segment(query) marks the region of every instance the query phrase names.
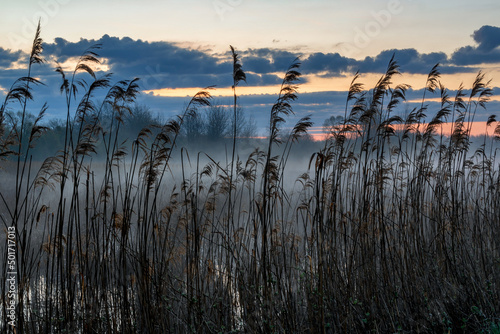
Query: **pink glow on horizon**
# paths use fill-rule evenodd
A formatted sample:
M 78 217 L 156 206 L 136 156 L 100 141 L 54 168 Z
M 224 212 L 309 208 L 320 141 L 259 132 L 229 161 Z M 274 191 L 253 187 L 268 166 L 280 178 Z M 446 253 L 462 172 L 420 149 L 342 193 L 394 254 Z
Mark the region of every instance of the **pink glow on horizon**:
M 493 136 L 495 128 L 498 123 L 494 123 L 487 127 L 485 121 L 481 121 L 464 124 L 466 128 L 470 128 L 470 136 L 480 136 L 486 134 Z M 324 132 L 316 127 L 316 128 L 310 131 L 309 134 L 314 141 L 321 141 L 325 140 L 328 136 L 328 134 Z M 446 136 L 451 135 L 454 123 L 449 122 L 442 124 L 442 134 Z M 423 131 L 427 125 L 425 123 L 420 125 L 420 130 Z M 435 134 L 440 135 L 441 131 L 437 129 Z M 396 129 L 402 128 L 401 124 L 400 126 L 396 126 Z

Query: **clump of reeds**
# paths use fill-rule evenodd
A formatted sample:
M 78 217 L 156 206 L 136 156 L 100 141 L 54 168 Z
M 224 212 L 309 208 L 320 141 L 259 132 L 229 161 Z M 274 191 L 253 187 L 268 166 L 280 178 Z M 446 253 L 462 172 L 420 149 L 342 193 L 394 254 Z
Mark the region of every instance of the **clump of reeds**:
M 300 120 L 286 136 L 283 127 L 297 97 L 300 63 L 295 59 L 284 75 L 279 95 L 270 111 L 268 141 L 263 149 L 257 148 L 244 160 L 237 155 L 237 139 L 233 128 L 231 159 L 223 163 L 198 151 L 196 155 L 177 145 L 184 121 L 212 102 L 208 89 L 195 94 L 181 115 L 163 124 L 142 128 L 133 140 L 124 142 L 118 134 L 140 88 L 137 78 L 113 83 L 110 74 L 99 78 L 91 67 L 98 62 L 97 46 L 85 51 L 71 74 L 58 67 L 67 109 L 62 149 L 38 165 L 31 162 L 34 142 L 47 130 L 42 124 L 44 106 L 26 139 L 21 126 L 6 126 L 5 117 L 10 105 L 18 102 L 25 120 L 33 86 L 41 83 L 32 76 L 32 66 L 41 62 L 42 42 L 38 28 L 26 76 L 14 82 L 0 109 L 0 157 L 11 161 L 15 172 L 13 199 L 0 190 L 2 224 L 16 227 L 18 275 L 17 331 L 24 333 L 153 333 L 222 333 L 431 332 L 484 332 L 498 330 L 500 323 L 500 236 L 498 228 L 500 213 L 500 167 L 497 154 L 500 126 L 492 115 L 486 126 L 496 126 L 492 137 L 487 133 L 477 149 L 472 151 L 471 126 L 478 108 L 485 108 L 492 92 L 481 72 L 469 92 L 461 87 L 453 100 L 440 82 L 439 66 L 430 69 L 421 105 L 402 116 L 397 112 L 404 103 L 408 85 L 393 86 L 392 79 L 400 70 L 394 58 L 373 89 L 365 91 L 357 73 L 348 91 L 343 122 L 333 127 L 323 149 L 310 153 L 310 169 L 296 179 L 296 187 L 291 190 L 286 172 L 293 146 L 312 124 L 307 117 Z M 233 66 L 234 118 L 238 99 L 236 88 L 246 78 L 241 61 L 231 46 Z M 2 330 L 8 331 L 6 312 L 6 257 L 2 257 Z M 426 100 L 430 94 L 440 94 L 440 107 L 433 114 Z M 454 123 L 451 136 L 443 135 L 440 125 L 450 121 Z M 180 164 L 180 182 L 175 182 L 173 165 Z M 111 109 L 111 118 L 105 127 L 101 115 Z M 105 99 L 98 103 L 94 95 L 104 90 Z

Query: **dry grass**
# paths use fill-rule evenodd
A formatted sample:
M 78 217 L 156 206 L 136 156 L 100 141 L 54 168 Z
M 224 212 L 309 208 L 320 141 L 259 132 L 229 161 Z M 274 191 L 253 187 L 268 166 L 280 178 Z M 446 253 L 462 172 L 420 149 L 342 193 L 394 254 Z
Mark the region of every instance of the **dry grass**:
M 500 220 L 500 180 L 497 141 L 500 128 L 472 153 L 468 131 L 477 109 L 483 107 L 492 93 L 481 72 L 470 91 L 460 90 L 453 99 L 440 84 L 438 66 L 430 71 L 425 94 L 441 92 L 442 102 L 440 110 L 429 111 L 423 95 L 421 107 L 410 112 L 405 120 L 393 112 L 404 100 L 407 85 L 392 87 L 391 78 L 399 73 L 394 59 L 373 90 L 367 91 L 354 79 L 348 94 L 344 122 L 332 128 L 331 137 L 319 152 L 311 152 L 310 171 L 296 179 L 301 191 L 291 191 L 285 178 L 287 161 L 295 143 L 312 123 L 306 118 L 299 121 L 288 138 L 280 133 L 280 126 L 293 111 L 300 63 L 294 61 L 286 73 L 279 95 L 270 113 L 268 143 L 264 151 L 257 149 L 244 161 L 234 157 L 227 165 L 209 158 L 208 164 L 201 164 L 202 154 L 194 155 L 176 146 L 184 118 L 210 103 L 210 94 L 205 90 L 194 96 L 182 115 L 157 129 L 144 128 L 130 144 L 118 142 L 121 122 L 138 92 L 137 80 L 124 81 L 111 85 L 110 77 L 96 78 L 91 66 L 98 61 L 94 49 L 85 51 L 73 73 L 67 74 L 60 68 L 67 105 L 66 133 L 63 150 L 37 168 L 30 160 L 31 147 L 44 128 L 35 128 L 28 142 L 3 122 L 7 106 L 19 101 L 25 113 L 34 79 L 16 81 L 1 107 L 2 125 L 2 156 L 10 157 L 16 175 L 12 192 L 0 191 L 2 224 L 16 227 L 18 275 L 17 333 L 338 333 L 375 333 L 498 332 L 500 321 Z M 6 257 L 2 258 L 2 330 L 6 330 Z M 99 112 L 109 105 L 114 113 L 114 122 L 104 130 L 100 125 Z M 233 48 L 235 109 L 237 83 L 244 79 L 242 67 Z M 169 169 L 176 155 L 180 158 L 182 182 L 174 184 Z M 74 91 L 85 76 L 93 79 L 75 107 Z M 452 137 L 439 135 L 439 124 L 449 119 L 455 123 Z M 29 68 L 42 60 L 38 31 Z M 92 161 L 99 143 L 105 150 L 103 167 Z M 107 90 L 107 96 L 100 106 L 93 103 L 95 90 Z M 424 123 L 425 114 L 435 113 L 430 123 Z M 497 124 L 491 117 L 490 126 Z

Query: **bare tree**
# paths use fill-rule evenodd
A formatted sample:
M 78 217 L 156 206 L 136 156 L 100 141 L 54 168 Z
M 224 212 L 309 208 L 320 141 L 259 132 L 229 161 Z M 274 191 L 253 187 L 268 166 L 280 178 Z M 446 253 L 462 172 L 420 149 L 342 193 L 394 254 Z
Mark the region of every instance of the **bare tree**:
M 225 107 L 221 105 L 213 105 L 206 110 L 205 124 L 205 132 L 208 138 L 215 140 L 221 139 L 230 134 L 230 123 L 229 110 Z

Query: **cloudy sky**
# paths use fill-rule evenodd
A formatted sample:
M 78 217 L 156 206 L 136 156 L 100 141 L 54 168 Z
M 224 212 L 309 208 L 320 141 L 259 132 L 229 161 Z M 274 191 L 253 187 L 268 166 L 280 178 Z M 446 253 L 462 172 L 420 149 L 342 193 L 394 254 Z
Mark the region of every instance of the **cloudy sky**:
M 498 94 L 500 85 L 500 4 L 497 0 L 470 1 L 400 0 L 187 0 L 180 1 L 158 0 L 134 1 L 130 0 L 27 0 L 2 2 L 0 13 L 0 98 L 16 78 L 26 75 L 26 54 L 30 48 L 37 22 L 41 20 L 46 64 L 36 67 L 34 75 L 42 79 L 46 86 L 37 90 L 33 108 L 47 100 L 50 106 L 48 117 L 62 117 L 63 98 L 57 94 L 61 79 L 54 71 L 56 61 L 69 70 L 77 57 L 90 46 L 101 43 L 99 75 L 112 71 L 115 80 L 139 78 L 143 92 L 139 100 L 165 119 L 178 113 L 189 96 L 204 86 L 216 85 L 215 95 L 222 104 L 230 93 L 231 69 L 229 45 L 233 45 L 240 55 L 248 79 L 238 89 L 242 106 L 262 125 L 275 98 L 283 72 L 296 57 L 301 56 L 303 77 L 299 99 L 294 107 L 299 117 L 309 112 L 318 127 L 330 115 L 341 114 L 346 96 L 346 91 L 354 73 L 359 70 L 362 74 L 361 80 L 368 88 L 379 78 L 394 53 L 404 75 L 397 79 L 413 86 L 408 96 L 409 106 L 420 97 L 427 73 L 437 62 L 441 63 L 442 81 L 452 94 L 462 82 L 469 87 L 478 71 L 483 70 Z M 481 111 L 477 120 L 485 120 L 489 114 L 500 112 L 500 103 L 494 100 L 485 111 Z

